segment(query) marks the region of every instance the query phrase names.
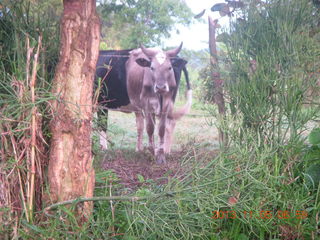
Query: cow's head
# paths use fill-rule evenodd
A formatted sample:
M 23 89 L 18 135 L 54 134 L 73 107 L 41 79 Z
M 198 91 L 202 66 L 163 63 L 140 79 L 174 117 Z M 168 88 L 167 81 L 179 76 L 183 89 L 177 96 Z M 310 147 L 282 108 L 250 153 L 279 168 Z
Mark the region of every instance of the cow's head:
M 170 59 L 176 57 L 180 51 L 182 47 L 182 42 L 179 47 L 165 52 L 161 50 L 155 49 L 146 48 L 142 45 L 141 48 L 142 52 L 148 57 L 144 59 L 144 57 L 136 59 L 136 61 L 139 65 L 143 67 L 147 67 L 150 69 L 151 79 L 154 91 L 157 93 L 163 94 L 169 92 L 170 89 L 174 89 L 176 87 L 176 83 L 173 68 Z

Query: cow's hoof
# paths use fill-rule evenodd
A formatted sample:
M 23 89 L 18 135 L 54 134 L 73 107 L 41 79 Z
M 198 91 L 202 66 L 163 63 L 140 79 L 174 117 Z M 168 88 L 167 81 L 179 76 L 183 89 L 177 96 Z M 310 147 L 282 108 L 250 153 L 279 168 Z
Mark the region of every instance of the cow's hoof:
M 151 146 L 148 147 L 149 152 L 153 155 L 155 154 L 155 151 L 153 147 Z
M 166 162 L 165 155 L 162 151 L 160 154 L 159 152 L 156 156 L 156 160 L 157 164 L 165 164 Z
M 136 152 L 143 152 L 143 147 L 136 147 Z

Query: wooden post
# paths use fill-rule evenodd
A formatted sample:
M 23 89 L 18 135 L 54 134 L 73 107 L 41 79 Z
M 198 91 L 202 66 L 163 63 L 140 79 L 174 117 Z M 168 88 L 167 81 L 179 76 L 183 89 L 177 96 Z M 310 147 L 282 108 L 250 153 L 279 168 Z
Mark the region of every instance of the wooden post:
M 218 111 L 221 118 L 222 119 L 226 118 L 225 117 L 225 104 L 223 92 L 223 81 L 220 76 L 218 61 L 218 56 L 216 46 L 216 29 L 219 28 L 218 21 L 219 20 L 213 20 L 209 15 L 208 19 L 209 31 L 209 46 L 211 58 L 210 56 L 212 80 L 214 88 L 213 91 L 214 101 L 217 105 L 218 107 Z M 227 138 L 221 128 L 218 129 L 219 133 L 219 142 L 221 146 L 225 146 L 227 142 Z

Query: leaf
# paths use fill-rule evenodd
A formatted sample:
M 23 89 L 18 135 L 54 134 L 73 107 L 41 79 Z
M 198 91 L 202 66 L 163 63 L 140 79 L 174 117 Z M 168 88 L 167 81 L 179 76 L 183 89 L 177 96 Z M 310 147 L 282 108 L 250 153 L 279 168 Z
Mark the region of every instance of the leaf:
M 219 11 L 220 16 L 223 17 L 227 15 L 228 13 L 223 11 Z
M 314 128 L 309 135 L 308 139 L 309 139 L 310 144 L 315 145 L 316 145 L 320 144 L 320 128 Z
M 227 4 L 225 3 L 218 3 L 216 4 L 211 7 L 211 11 L 214 11 L 212 12 L 217 11 L 221 11 L 226 7 L 228 7 L 229 8 Z
M 230 13 L 230 9 L 228 5 L 225 5 L 219 12 L 220 16 L 222 17 L 228 15 L 230 15 L 231 11 Z
M 239 200 L 235 197 L 230 197 L 228 200 L 228 204 L 231 206 L 235 205 L 238 201 Z
M 248 236 L 242 233 L 238 235 L 237 238 L 239 240 L 249 240 Z
M 306 185 L 312 188 L 313 188 L 317 189 L 320 182 L 320 164 L 314 164 L 307 168 L 307 169 L 305 174 L 304 174 Z
M 142 175 L 138 174 L 137 175 L 138 180 L 140 183 L 144 183 L 145 181 L 144 177 Z
M 203 10 L 198 14 L 194 16 L 195 19 L 199 18 L 203 16 L 206 10 L 205 9 Z
M 227 4 L 229 7 L 236 8 L 242 8 L 246 5 L 242 2 L 240 1 L 226 1 L 229 3 Z

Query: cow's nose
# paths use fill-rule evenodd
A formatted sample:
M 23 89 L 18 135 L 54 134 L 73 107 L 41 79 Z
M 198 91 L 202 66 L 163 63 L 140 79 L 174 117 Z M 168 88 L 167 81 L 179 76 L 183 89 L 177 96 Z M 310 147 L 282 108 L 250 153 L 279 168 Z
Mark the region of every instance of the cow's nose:
M 167 92 L 168 91 L 168 87 L 167 84 L 160 84 L 162 85 L 158 84 L 155 86 L 155 90 L 158 92 Z

